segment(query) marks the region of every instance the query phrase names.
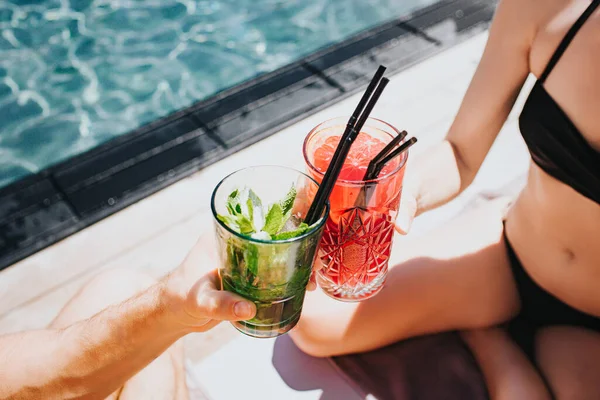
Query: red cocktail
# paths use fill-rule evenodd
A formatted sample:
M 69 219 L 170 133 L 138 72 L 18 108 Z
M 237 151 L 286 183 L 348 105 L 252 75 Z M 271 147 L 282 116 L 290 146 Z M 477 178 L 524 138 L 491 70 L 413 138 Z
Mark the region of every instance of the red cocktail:
M 382 121 L 369 118 L 350 151 L 329 199 L 331 209 L 319 250 L 319 256 L 324 266 L 317 274 L 318 283 L 327 294 L 336 299 L 347 301 L 360 301 L 373 296 L 381 290 L 385 281 L 394 233 L 394 222 L 399 208 L 405 164 L 408 156 L 406 152 L 386 165 L 376 180 L 362 181 L 369 163 L 399 132 L 392 126 Z M 348 118 L 337 118 L 320 124 L 310 132 L 304 143 L 304 155 L 309 174 L 320 183 L 328 167 L 346 125 Z

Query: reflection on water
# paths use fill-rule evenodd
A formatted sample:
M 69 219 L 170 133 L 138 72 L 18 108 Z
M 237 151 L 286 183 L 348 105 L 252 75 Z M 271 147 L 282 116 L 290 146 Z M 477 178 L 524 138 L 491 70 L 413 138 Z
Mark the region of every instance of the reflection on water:
M 434 1 L 426 0 L 222 0 L 215 1 L 169 0 L 0 0 L 0 187 L 18 178 L 86 150 L 100 143 L 261 73 L 271 71 L 323 46 L 343 39 L 354 33 Z

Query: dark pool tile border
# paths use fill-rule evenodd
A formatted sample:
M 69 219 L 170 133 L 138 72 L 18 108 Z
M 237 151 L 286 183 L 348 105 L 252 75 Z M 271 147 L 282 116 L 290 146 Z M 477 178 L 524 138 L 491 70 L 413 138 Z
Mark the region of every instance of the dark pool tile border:
M 78 222 L 78 218 L 60 191 L 48 177 L 42 177 L 35 180 L 30 180 L 14 190 L 0 192 L 0 267 L 8 265 L 13 260 L 18 260 L 41 249 L 63 237 L 75 231 L 75 226 Z
M 443 0 L 412 14 L 361 33 L 341 43 L 324 49 L 294 63 L 227 90 L 113 140 L 32 176 L 27 177 L 0 190 L 0 270 L 126 207 L 190 174 L 264 138 L 301 119 L 363 88 L 378 65 L 383 64 L 392 72 L 406 68 L 462 41 L 487 27 L 492 17 L 497 0 Z

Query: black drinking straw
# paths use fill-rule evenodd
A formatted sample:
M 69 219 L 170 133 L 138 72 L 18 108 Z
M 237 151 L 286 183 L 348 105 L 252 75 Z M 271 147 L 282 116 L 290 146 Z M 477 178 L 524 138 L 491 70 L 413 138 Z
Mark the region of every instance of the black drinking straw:
M 417 140 L 414 136 L 400 146 L 378 162 L 375 166 L 374 175 L 371 179 L 376 179 L 384 167 L 388 163 L 394 158 L 401 154 L 417 142 Z
M 331 161 L 308 212 L 306 216 L 305 221 L 308 225 L 312 225 L 320 218 L 326 203 L 337 180 L 350 149 L 365 123 L 389 80 L 386 78 L 382 78 L 369 101 L 364 111 L 360 116 L 356 125 L 351 127 L 345 138 L 343 136 L 336 150 L 338 157 Z
M 348 121 L 344 132 L 339 142 L 342 143 L 347 140 L 350 133 L 360 115 L 363 111 L 364 107 L 376 88 L 384 74 L 386 67 L 380 65 L 377 70 L 351 116 Z M 329 165 L 335 165 L 340 155 L 341 147 L 339 143 L 333 156 Z
M 363 110 L 369 98 L 376 88 L 384 74 L 386 69 L 386 67 L 380 65 L 377 70 L 354 111 L 348 122 L 347 126 L 353 127 L 356 122 L 360 114 Z
M 369 164 L 366 172 L 362 181 L 366 181 L 374 179 L 372 176 L 378 163 L 396 147 L 407 135 L 407 131 L 403 131 L 395 137 L 374 157 Z
M 369 190 L 369 181 L 377 179 L 382 170 L 388 162 L 401 154 L 417 142 L 417 139 L 413 137 L 388 154 L 389 155 L 385 155 L 387 147 L 391 148 L 394 146 L 386 146 L 371 162 L 364 179 L 365 184 L 363 185 L 355 203 L 355 207 L 366 209 L 374 192 L 373 190 Z M 397 143 L 403 139 L 406 135 L 406 131 L 404 131 L 392 141 Z M 376 181 L 371 184 L 376 186 Z M 383 158 L 379 156 L 383 154 Z M 402 137 L 402 139 L 397 138 Z

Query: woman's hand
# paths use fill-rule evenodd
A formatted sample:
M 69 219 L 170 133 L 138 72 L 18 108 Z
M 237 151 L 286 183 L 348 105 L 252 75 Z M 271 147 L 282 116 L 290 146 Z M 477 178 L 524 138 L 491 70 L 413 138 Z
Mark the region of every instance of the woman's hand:
M 397 232 L 403 235 L 407 235 L 409 232 L 413 221 L 417 213 L 417 202 L 412 185 L 405 185 L 402 192 L 400 205 L 398 215 L 395 224 L 395 228 Z
M 193 332 L 205 332 L 223 321 L 232 321 L 247 320 L 253 318 L 256 312 L 256 307 L 254 303 L 234 294 L 220 289 L 221 284 L 217 269 L 214 269 L 207 273 L 202 274 L 202 270 L 206 271 L 206 266 L 216 266 L 218 262 L 216 255 L 216 243 L 214 235 L 206 234 L 197 242 L 181 265 L 164 279 L 164 291 L 168 301 L 168 306 L 173 310 L 174 322 Z
M 317 288 L 316 275 L 318 271 L 324 267 L 324 266 L 319 256 L 317 255 L 315 259 L 315 261 L 313 265 L 313 270 L 308 283 L 307 286 L 307 291 L 313 291 Z

